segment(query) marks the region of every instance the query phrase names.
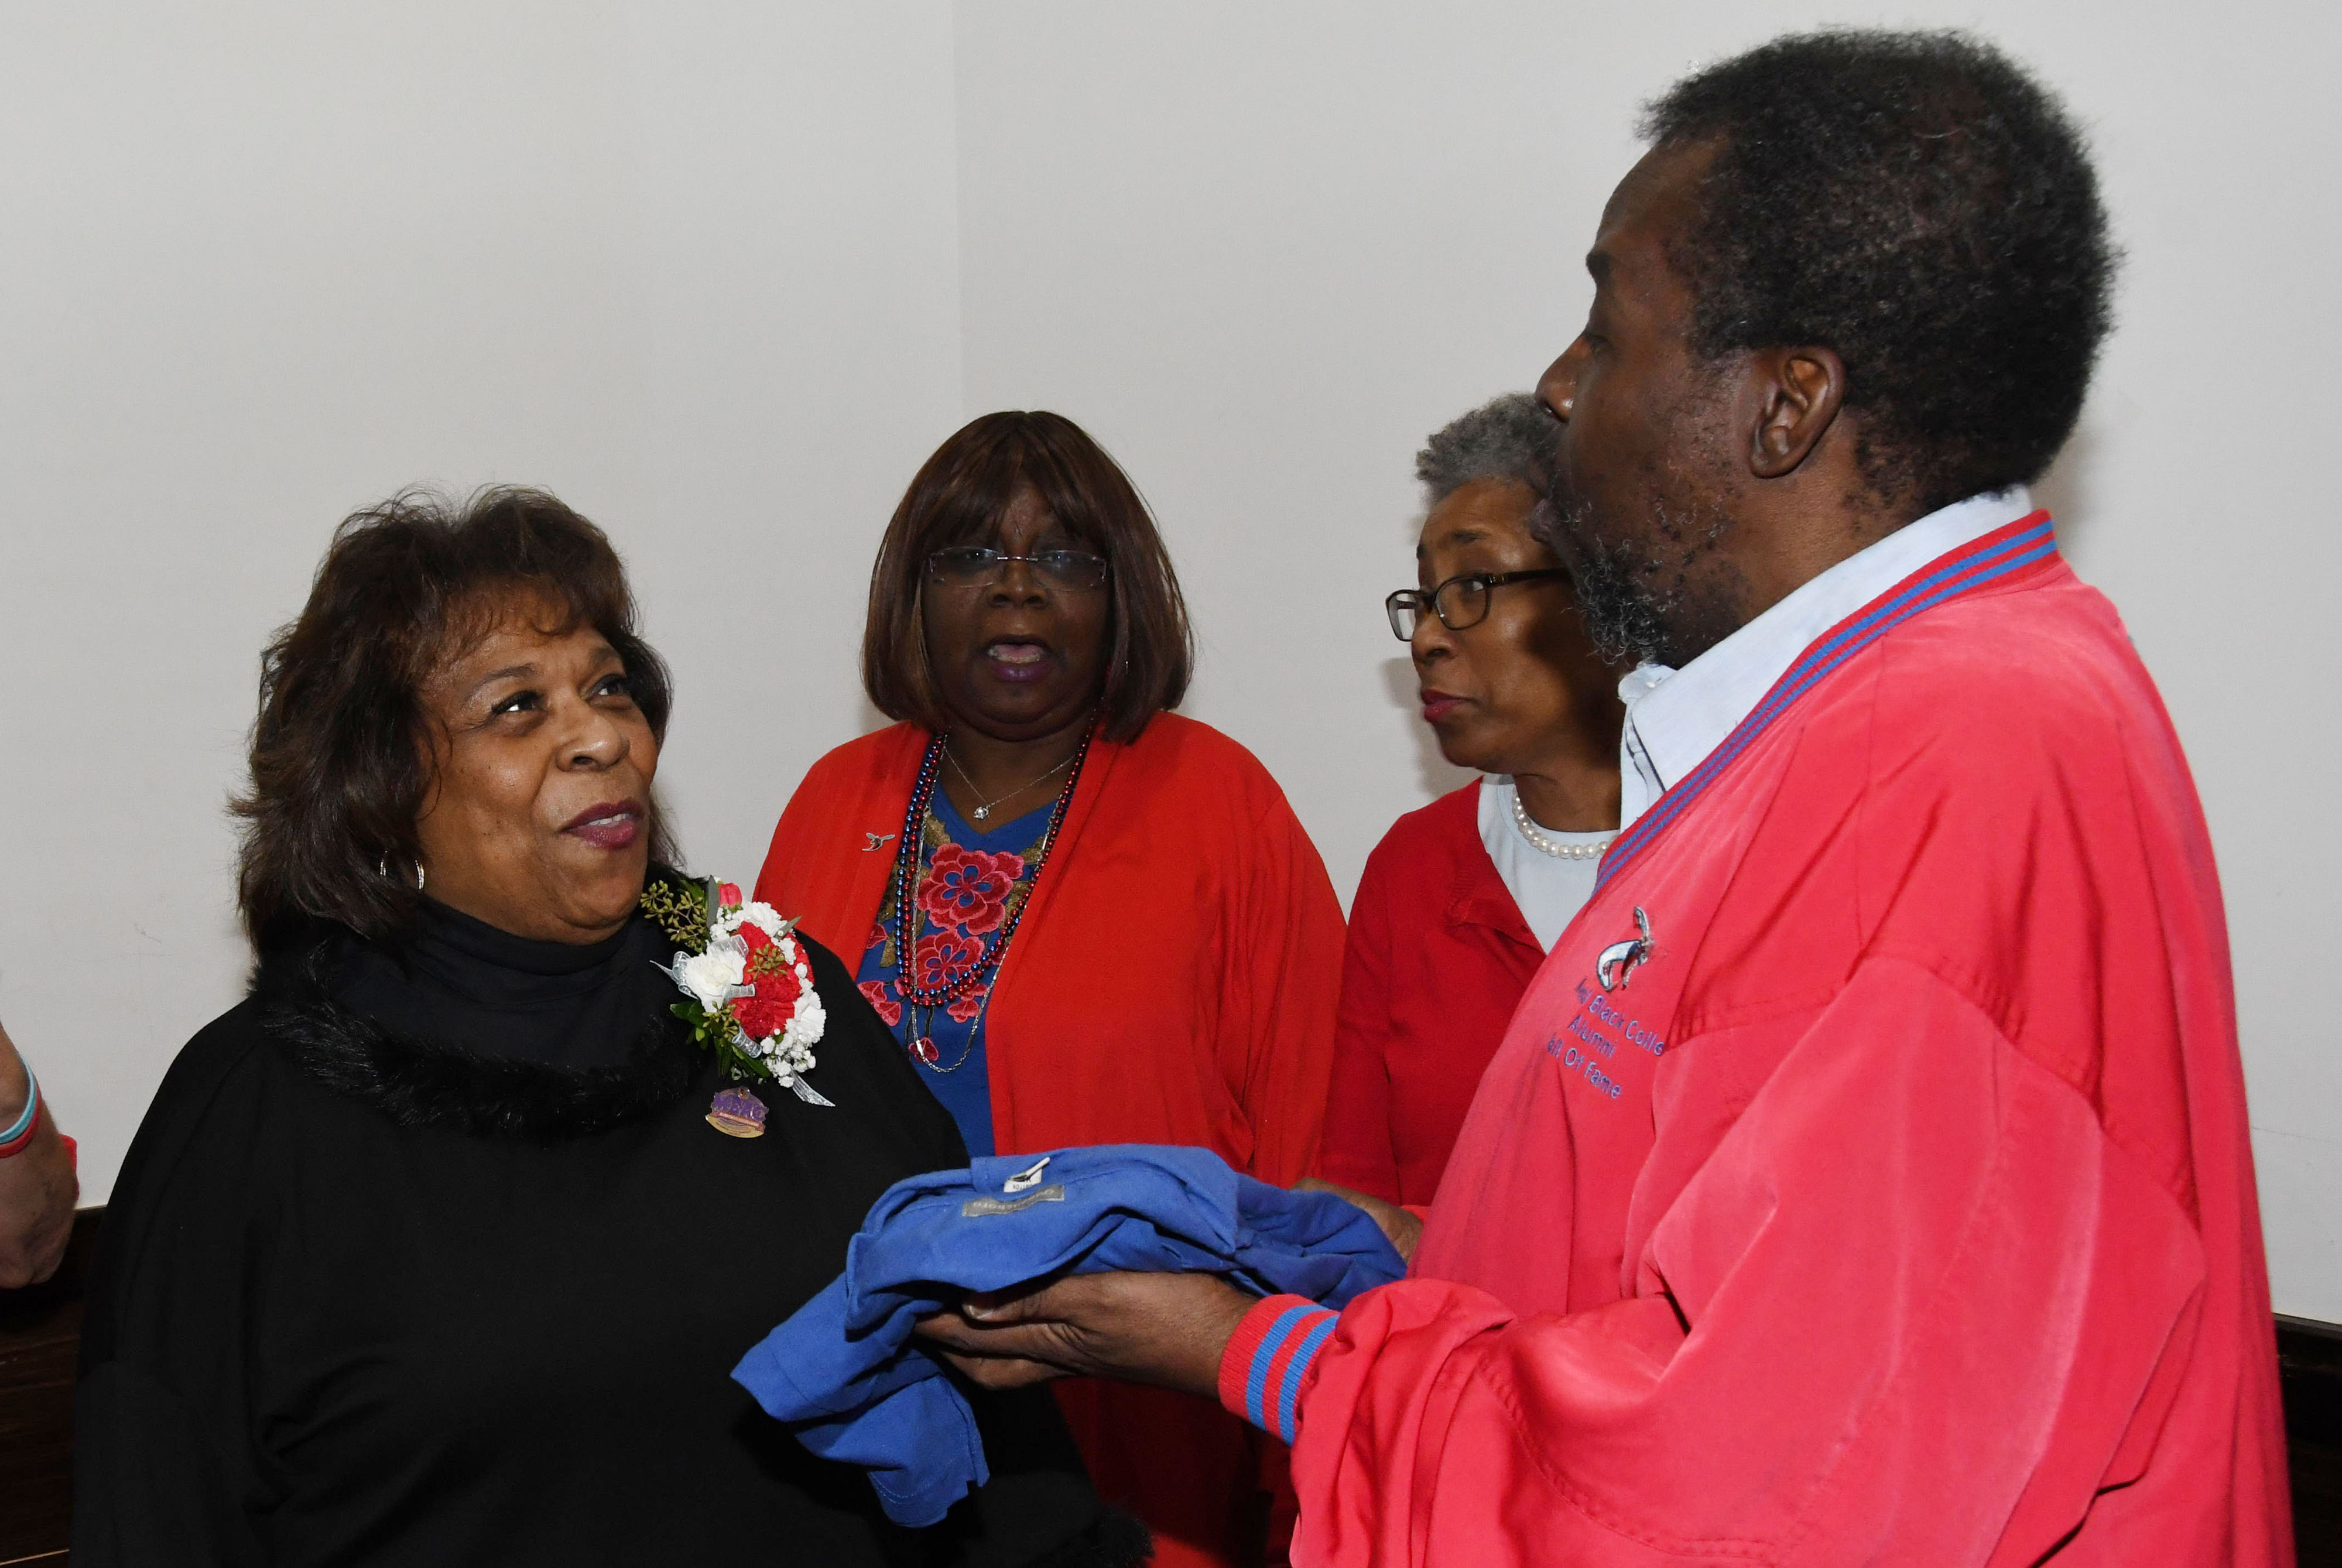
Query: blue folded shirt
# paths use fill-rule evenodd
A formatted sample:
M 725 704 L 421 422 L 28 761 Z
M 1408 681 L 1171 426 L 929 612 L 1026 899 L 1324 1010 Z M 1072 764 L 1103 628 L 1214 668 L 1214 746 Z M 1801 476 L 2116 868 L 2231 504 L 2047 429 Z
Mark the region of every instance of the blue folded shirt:
M 971 1408 L 941 1366 L 912 1336 L 915 1323 L 966 1292 L 1000 1290 L 1058 1272 L 1211 1272 L 1259 1293 L 1298 1293 L 1338 1309 L 1361 1291 L 1402 1277 L 1404 1263 L 1366 1213 L 1332 1194 L 1290 1192 L 1239 1174 L 1206 1149 L 1127 1144 L 976 1160 L 968 1167 L 900 1181 L 878 1199 L 849 1247 L 846 1272 L 747 1353 L 732 1373 L 770 1415 L 787 1423 L 813 1453 L 867 1469 L 888 1518 L 908 1526 L 931 1524 L 989 1474 Z

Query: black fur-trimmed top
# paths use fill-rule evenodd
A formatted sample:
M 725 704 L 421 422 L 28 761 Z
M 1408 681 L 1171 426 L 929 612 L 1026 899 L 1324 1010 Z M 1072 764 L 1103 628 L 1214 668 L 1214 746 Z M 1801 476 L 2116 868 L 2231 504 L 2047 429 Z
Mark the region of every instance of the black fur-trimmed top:
M 805 950 L 829 1017 L 809 1079 L 829 1106 L 772 1093 L 763 1137 L 728 1137 L 705 1118 L 723 1073 L 666 1012 L 681 995 L 652 962 L 672 957 L 657 933 L 630 929 L 606 949 L 523 944 L 454 925 L 449 942 L 484 944 L 504 959 L 491 974 L 423 941 L 397 952 L 329 928 L 271 947 L 250 996 L 193 1039 L 166 1075 L 116 1183 L 91 1282 L 76 1414 L 75 1557 L 100 1565 L 187 1562 L 560 1568 L 642 1563 L 819 1563 L 827 1568 L 1100 1568 L 1145 1556 L 1145 1533 L 1097 1500 L 1046 1389 L 974 1399 L 993 1478 L 926 1533 L 892 1526 L 860 1469 L 814 1455 L 728 1376 L 743 1352 L 835 1279 L 870 1205 L 896 1180 L 966 1162 L 956 1127 L 834 955 L 809 940 Z
M 627 1060 L 610 1064 L 571 1066 L 524 1057 L 490 1055 L 449 1041 L 392 1029 L 335 1000 L 327 977 L 337 944 L 326 942 L 287 965 L 294 973 L 265 979 L 258 990 L 263 1030 L 313 1077 L 335 1092 L 365 1103 L 401 1126 L 442 1125 L 481 1136 L 510 1136 L 545 1141 L 594 1134 L 640 1122 L 672 1104 L 688 1089 L 696 1069 L 695 1048 L 676 1020 L 654 1018 L 638 1024 Z
M 667 1008 L 682 995 L 656 964 L 671 954 L 660 933 L 639 916 L 612 939 L 583 947 L 515 938 L 442 906 L 426 904 L 411 939 L 395 946 L 368 943 L 340 926 L 314 923 L 264 957 L 253 988 L 263 1031 L 315 1080 L 405 1126 L 441 1125 L 477 1135 L 549 1141 L 599 1133 L 644 1121 L 684 1094 L 699 1066 L 697 1050 Z

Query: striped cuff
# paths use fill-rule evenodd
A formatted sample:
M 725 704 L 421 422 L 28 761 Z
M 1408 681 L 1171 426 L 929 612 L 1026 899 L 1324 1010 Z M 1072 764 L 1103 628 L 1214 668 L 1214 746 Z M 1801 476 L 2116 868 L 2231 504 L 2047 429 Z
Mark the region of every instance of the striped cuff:
M 1297 1434 L 1297 1398 L 1311 1364 L 1333 1333 L 1339 1314 L 1298 1295 L 1280 1294 L 1263 1299 L 1240 1321 L 1225 1351 L 1219 1372 L 1219 1395 L 1225 1408 L 1291 1443 Z
M 5 1136 L 0 1138 L 0 1159 L 5 1159 L 21 1153 L 30 1145 L 41 1122 L 42 1103 L 35 1085 L 28 1098 L 25 1111 L 13 1127 L 0 1130 Z

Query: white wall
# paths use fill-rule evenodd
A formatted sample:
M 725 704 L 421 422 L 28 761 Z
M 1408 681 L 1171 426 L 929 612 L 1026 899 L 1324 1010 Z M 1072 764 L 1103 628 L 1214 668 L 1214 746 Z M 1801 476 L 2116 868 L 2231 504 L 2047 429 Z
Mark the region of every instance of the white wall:
M 2128 6 L 2023 0 L 1877 10 L 1749 0 L 1598 5 L 1189 0 L 1174 7 L 991 0 L 958 10 L 962 255 L 969 408 L 1043 403 L 1086 423 L 1119 454 L 1159 511 L 1198 614 L 1206 656 L 1190 711 L 1251 744 L 1283 782 L 1346 891 L 1384 826 L 1447 778 L 1422 744 L 1376 600 L 1411 579 L 1411 454 L 1432 429 L 1495 392 L 1526 387 L 1574 334 L 1590 292 L 1579 263 L 1609 187 L 1635 158 L 1634 108 L 1692 64 L 1821 20 L 1977 25 L 2037 66 L 2094 128 L 2111 209 L 2131 254 L 2116 336 L 2077 440 L 2047 486 L 2078 570 L 2115 596 L 2167 697 L 2198 773 L 2228 891 L 2252 1104 L 2278 1309 L 2342 1320 L 2342 1060 L 2331 1046 L 2342 1004 L 2342 831 L 2326 794 L 2338 763 L 2329 591 L 2342 559 L 2326 462 L 2342 317 L 2330 272 L 2342 241 L 2330 77 L 2342 21 L 2317 4 Z
M 697 860 L 754 873 L 780 804 L 811 759 L 862 722 L 855 664 L 870 541 L 918 458 L 960 418 L 950 19 L 946 7 L 403 3 L 395 5 L 11 5 L 0 16 L 0 662 L 9 673 L 0 822 L 0 1011 L 82 1147 L 85 1202 L 102 1202 L 154 1085 L 183 1040 L 239 994 L 245 960 L 232 922 L 228 819 L 264 637 L 296 612 L 334 523 L 408 482 L 543 484 L 606 525 L 630 559 L 653 635 L 677 669 L 680 701 L 663 783 Z
M 2327 1044 L 2342 986 L 2322 949 L 2342 927 L 2342 836 L 2317 791 L 2336 762 L 2317 593 L 2337 574 L 2334 506 L 2314 484 L 2342 315 L 2326 276 L 2342 226 L 2325 188 L 2341 149 L 2317 64 L 2333 57 L 2338 23 L 2318 5 L 2103 7 L 2066 0 L 1874 13 L 1771 4 L 1220 4 L 559 5 L 175 7 L 143 4 L 0 10 L 0 652 L 13 674 L 0 827 L 0 1010 L 84 1143 L 88 1198 L 100 1201 L 162 1065 L 238 988 L 225 820 L 261 638 L 296 608 L 332 521 L 408 481 L 545 483 L 606 524 L 626 552 L 682 694 L 664 777 L 696 864 L 752 870 L 778 804 L 809 759 L 868 723 L 853 679 L 861 594 L 877 530 L 916 462 L 966 415 L 1001 405 L 1057 407 L 1120 454 L 1161 514 L 1198 614 L 1205 658 L 1191 711 L 1251 744 L 1283 780 L 1345 891 L 1389 818 L 1454 780 L 1424 742 L 1376 601 L 1410 575 L 1411 453 L 1446 417 L 1534 376 L 1573 333 L 1586 296 L 1578 260 L 1608 186 L 1633 158 L 1632 107 L 1696 61 L 1823 18 L 1977 25 L 2041 67 L 2092 125 L 2129 262 L 2118 332 L 2077 444 L 2048 485 L 2079 568 L 2121 604 L 2192 750 L 2227 876 L 2278 1308 L 2342 1320 L 2342 1071 Z

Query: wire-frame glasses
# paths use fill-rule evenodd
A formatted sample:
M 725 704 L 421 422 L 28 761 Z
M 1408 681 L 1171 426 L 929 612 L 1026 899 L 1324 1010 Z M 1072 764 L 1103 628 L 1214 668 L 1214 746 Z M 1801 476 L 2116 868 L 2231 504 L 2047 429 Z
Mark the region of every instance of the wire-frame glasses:
M 1025 563 L 1054 586 L 1073 591 L 1091 591 L 1104 586 L 1110 568 L 1106 558 L 1086 552 L 1060 548 L 1043 549 L 1030 555 L 1010 554 L 984 546 L 961 546 L 936 550 L 927 559 L 927 574 L 938 585 L 955 588 L 987 588 L 998 584 L 1010 563 Z

